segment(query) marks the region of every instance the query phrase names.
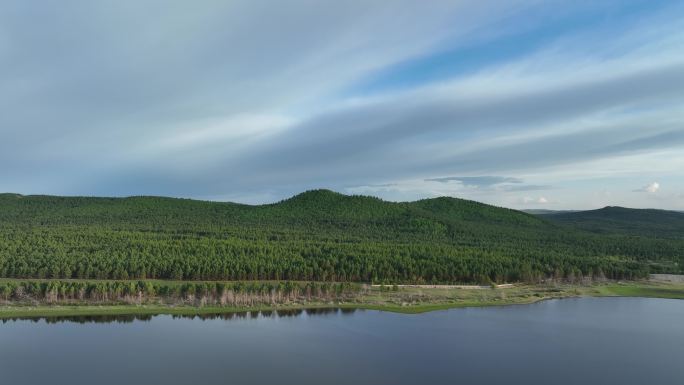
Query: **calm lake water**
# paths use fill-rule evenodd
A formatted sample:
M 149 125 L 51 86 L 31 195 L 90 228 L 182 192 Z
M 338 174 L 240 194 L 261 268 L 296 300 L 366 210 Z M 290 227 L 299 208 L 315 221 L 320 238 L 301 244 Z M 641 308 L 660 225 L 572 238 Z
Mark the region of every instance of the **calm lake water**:
M 487 308 L 457 309 L 417 315 L 405 315 L 371 311 L 305 312 L 279 315 L 275 313 L 199 319 L 160 316 L 143 319 L 100 319 L 96 318 L 6 321 L 0 324 L 0 384 L 300 384 L 522 384 L 541 383 L 564 384 L 684 384 L 684 300 L 624 298 L 585 298 L 548 301 L 530 305 Z

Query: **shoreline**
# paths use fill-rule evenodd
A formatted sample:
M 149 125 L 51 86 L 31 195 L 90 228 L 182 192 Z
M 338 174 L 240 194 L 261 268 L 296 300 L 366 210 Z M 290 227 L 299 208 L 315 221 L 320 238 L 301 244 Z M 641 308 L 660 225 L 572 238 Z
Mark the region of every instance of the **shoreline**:
M 101 303 L 61 304 L 26 304 L 10 302 L 0 306 L 0 320 L 15 319 L 35 319 L 57 317 L 102 316 L 211 315 L 268 311 L 294 311 L 324 309 L 353 309 L 374 310 L 406 314 L 415 314 L 456 308 L 521 305 L 534 303 L 546 300 L 579 297 L 632 297 L 684 299 L 684 284 L 647 281 L 630 281 L 580 285 L 563 284 L 555 285 L 519 285 L 477 290 L 449 287 L 437 288 L 413 287 L 406 285 L 395 291 L 388 291 L 374 287 L 369 293 L 350 301 L 308 301 L 278 304 L 259 304 L 251 306 L 196 306 L 181 304 L 148 303 L 144 304 Z

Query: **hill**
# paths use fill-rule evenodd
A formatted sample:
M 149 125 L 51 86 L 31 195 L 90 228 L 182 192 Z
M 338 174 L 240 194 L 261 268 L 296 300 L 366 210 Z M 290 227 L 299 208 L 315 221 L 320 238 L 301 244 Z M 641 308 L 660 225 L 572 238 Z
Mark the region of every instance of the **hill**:
M 344 195 L 327 190 L 313 190 L 276 203 L 258 206 L 157 197 L 108 198 L 0 195 L 0 277 L 11 278 L 167 279 L 202 280 L 284 280 L 430 282 L 502 282 L 539 280 L 544 277 L 575 278 L 581 276 L 624 278 L 642 277 L 651 272 L 679 273 L 684 263 L 684 240 L 635 237 L 619 233 L 597 233 L 571 228 L 555 218 L 551 221 L 539 216 L 465 200 L 445 197 L 411 202 L 387 202 L 373 197 Z
M 684 239 L 684 213 L 673 211 L 650 209 L 635 209 L 610 206 L 601 209 L 585 211 L 556 213 L 542 214 L 542 217 L 551 221 L 568 225 L 591 232 L 603 234 L 622 234 L 649 237 L 676 238 Z
M 520 210 L 528 214 L 539 215 L 561 214 L 567 213 L 570 213 L 579 211 L 581 210 L 559 210 L 539 209 L 523 209 L 525 210 Z

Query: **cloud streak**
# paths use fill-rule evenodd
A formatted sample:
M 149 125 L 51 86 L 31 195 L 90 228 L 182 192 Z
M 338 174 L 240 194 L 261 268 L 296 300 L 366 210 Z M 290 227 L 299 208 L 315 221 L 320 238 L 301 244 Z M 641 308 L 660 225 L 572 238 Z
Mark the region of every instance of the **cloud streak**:
M 454 181 L 459 182 L 466 186 L 483 187 L 488 187 L 505 183 L 522 183 L 522 180 L 518 178 L 495 176 L 472 176 L 460 177 L 454 176 L 452 177 L 445 177 L 426 179 L 424 181 L 446 183 Z
M 256 202 L 276 200 L 308 188 L 356 189 L 397 200 L 445 193 L 520 208 L 526 191 L 553 190 L 553 195 L 533 204 L 577 204 L 573 197 L 582 196 L 589 206 L 594 192 L 620 185 L 612 197 L 633 205 L 649 205 L 647 194 L 631 194 L 637 180 L 657 178 L 676 191 L 684 191 L 681 172 L 673 171 L 684 159 L 674 154 L 684 150 L 684 58 L 684 12 L 677 4 L 651 7 L 634 0 L 634 5 L 650 12 L 597 25 L 579 23 L 556 33 L 559 20 L 608 11 L 624 14 L 619 3 L 592 4 L 542 3 L 534 1 L 436 1 L 427 6 L 409 0 L 393 4 L 354 2 L 327 4 L 296 0 L 286 7 L 252 1 L 187 3 L 181 2 L 117 2 L 116 6 L 68 0 L 58 7 L 36 9 L 16 0 L 0 4 L 0 164 L 0 190 L 17 192 L 92 195 L 153 194 Z M 538 47 L 488 59 L 486 54 L 467 71 L 452 71 L 443 77 L 419 76 L 431 69 L 417 65 L 393 86 L 365 91 L 361 84 L 374 82 L 408 61 L 427 62 L 448 50 L 455 59 L 474 45 L 487 45 L 531 35 L 532 31 L 557 37 L 539 40 Z M 677 209 L 682 200 L 672 199 L 657 202 Z M 530 14 L 540 16 L 530 27 Z

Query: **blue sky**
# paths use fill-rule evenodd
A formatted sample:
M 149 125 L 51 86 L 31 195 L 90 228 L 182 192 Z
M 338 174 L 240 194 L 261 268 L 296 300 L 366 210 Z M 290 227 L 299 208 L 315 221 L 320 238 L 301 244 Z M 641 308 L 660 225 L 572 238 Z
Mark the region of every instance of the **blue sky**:
M 515 208 L 580 209 L 616 205 L 684 210 L 684 6 L 676 1 L 651 0 L 595 1 L 348 1 L 230 1 L 54 1 L 38 7 L 12 0 L 0 3 L 0 167 L 0 191 L 36 194 L 128 196 L 159 195 L 257 203 L 276 201 L 307 189 L 326 188 L 399 201 L 446 195 Z
M 558 2 L 539 3 L 539 6 L 503 19 L 504 26 L 503 31 L 473 36 L 473 41 L 456 42 L 452 44 L 447 40 L 432 52 L 388 66 L 362 80 L 350 93 L 359 92 L 370 93 L 420 85 L 422 83 L 438 81 L 480 71 L 487 67 L 522 58 L 565 36 L 584 29 L 593 30 L 608 39 L 618 37 L 621 31 L 638 26 L 639 21 L 646 17 L 650 17 L 667 8 L 669 1 L 651 0 L 623 0 L 614 1 L 585 2 L 583 7 L 572 6 L 559 9 Z

